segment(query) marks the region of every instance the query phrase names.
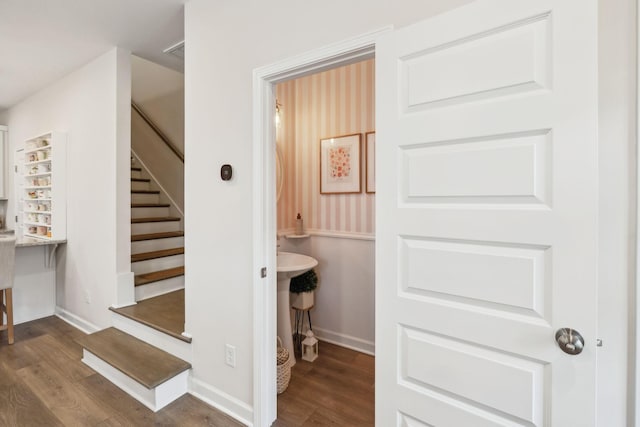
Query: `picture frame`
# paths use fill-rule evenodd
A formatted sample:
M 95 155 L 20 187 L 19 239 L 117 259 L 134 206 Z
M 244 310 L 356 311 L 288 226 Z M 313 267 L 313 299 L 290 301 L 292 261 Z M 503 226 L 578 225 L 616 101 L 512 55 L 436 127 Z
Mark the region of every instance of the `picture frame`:
M 366 193 L 375 193 L 375 131 L 365 133 L 365 148 L 366 170 L 366 185 L 365 189 Z
M 360 133 L 324 138 L 320 140 L 320 194 L 336 194 L 361 193 L 361 150 L 362 138 Z

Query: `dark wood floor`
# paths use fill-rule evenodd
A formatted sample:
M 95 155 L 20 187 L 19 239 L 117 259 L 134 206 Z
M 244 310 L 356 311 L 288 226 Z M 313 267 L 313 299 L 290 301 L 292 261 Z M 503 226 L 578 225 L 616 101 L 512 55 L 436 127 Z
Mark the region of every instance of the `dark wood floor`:
M 286 391 L 278 396 L 278 419 L 274 425 L 278 427 L 309 426 L 374 426 L 374 357 L 327 343 L 319 342 L 319 358 L 312 363 L 298 360 L 292 371 L 290 384 Z
M 190 395 L 186 395 L 155 414 L 81 362 L 82 350 L 76 340 L 85 334 L 55 316 L 15 326 L 16 343 L 9 347 L 5 333 L 0 335 L 0 426 L 203 426 L 236 427 L 241 424 Z M 287 390 L 278 396 L 278 419 L 273 425 L 279 427 L 308 426 L 374 426 L 374 358 L 348 349 L 321 342 L 319 359 L 312 363 L 299 360 L 293 369 L 291 381 Z
M 242 425 L 190 395 L 185 395 L 155 414 L 151 411 L 96 373 L 81 362 L 82 349 L 74 340 L 84 334 L 56 317 L 51 317 L 17 325 L 15 344 L 11 346 L 7 345 L 6 333 L 0 336 L 0 426 L 84 426 L 205 426 L 236 427 Z

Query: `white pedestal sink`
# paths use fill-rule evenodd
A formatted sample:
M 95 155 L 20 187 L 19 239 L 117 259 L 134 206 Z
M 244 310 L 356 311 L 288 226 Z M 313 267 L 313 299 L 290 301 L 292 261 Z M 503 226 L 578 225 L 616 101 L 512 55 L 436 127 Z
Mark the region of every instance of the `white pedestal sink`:
M 317 266 L 318 261 L 312 257 L 300 254 L 285 252 L 279 252 L 277 256 L 277 334 L 282 339 L 283 345 L 289 352 L 293 365 L 295 361 L 291 323 L 291 315 L 289 297 L 289 289 L 290 279 L 303 273 Z

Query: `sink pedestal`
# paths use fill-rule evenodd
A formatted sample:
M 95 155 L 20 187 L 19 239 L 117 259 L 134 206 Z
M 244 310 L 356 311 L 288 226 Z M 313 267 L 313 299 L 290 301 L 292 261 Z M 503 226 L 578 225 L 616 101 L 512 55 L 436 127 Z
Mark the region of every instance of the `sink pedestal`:
M 289 352 L 292 366 L 296 363 L 292 335 L 291 316 L 289 288 L 290 278 L 277 281 L 277 335 L 281 338 L 283 345 Z
M 302 274 L 318 265 L 318 261 L 311 257 L 300 254 L 284 252 L 279 252 L 277 258 L 277 334 L 281 339 L 283 343 L 283 347 L 289 351 L 292 366 L 296 363 L 292 336 L 290 298 L 289 287 L 291 278 Z

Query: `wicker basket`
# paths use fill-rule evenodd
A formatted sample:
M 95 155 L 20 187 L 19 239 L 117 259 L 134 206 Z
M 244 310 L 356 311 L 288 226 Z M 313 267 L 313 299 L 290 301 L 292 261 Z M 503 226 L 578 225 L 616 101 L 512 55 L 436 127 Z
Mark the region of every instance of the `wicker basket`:
M 281 339 L 277 337 L 278 342 L 277 353 L 277 393 L 280 394 L 286 390 L 289 384 L 291 373 L 290 357 L 289 353 L 287 349 L 283 347 Z

